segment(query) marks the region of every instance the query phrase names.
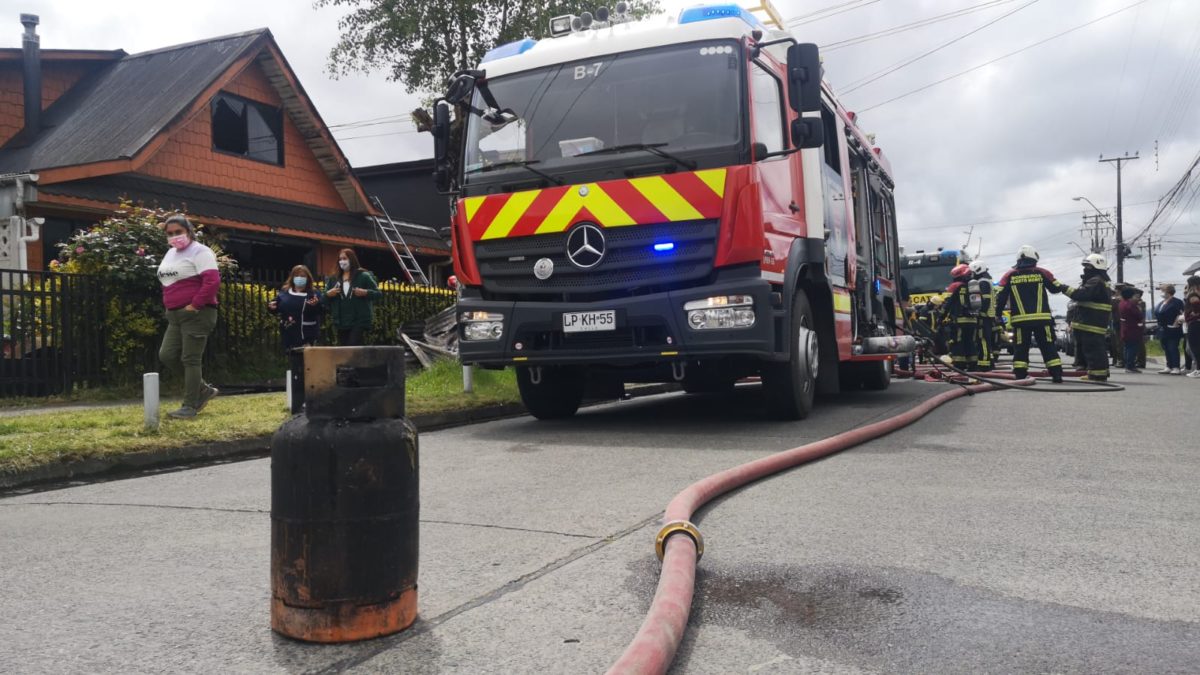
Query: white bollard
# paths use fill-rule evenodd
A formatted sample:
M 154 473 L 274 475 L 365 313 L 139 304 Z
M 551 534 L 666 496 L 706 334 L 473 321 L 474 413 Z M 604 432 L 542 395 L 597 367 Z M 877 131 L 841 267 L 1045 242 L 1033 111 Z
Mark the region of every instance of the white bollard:
M 286 398 L 288 410 L 291 411 L 293 406 L 292 377 L 292 372 L 289 368 L 286 373 Z
M 157 431 L 159 427 L 160 390 L 159 383 L 159 372 L 147 372 L 143 376 L 144 427 L 148 430 Z
M 463 389 L 464 393 L 473 393 L 473 366 L 469 365 L 463 365 Z

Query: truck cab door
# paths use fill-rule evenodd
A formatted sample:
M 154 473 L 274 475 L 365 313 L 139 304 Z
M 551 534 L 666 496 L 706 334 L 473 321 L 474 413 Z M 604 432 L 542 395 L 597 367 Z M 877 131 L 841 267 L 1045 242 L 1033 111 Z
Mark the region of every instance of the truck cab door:
M 785 108 L 783 67 L 765 51 L 748 64 L 752 158 L 759 187 L 764 227 L 764 253 L 763 270 L 768 278 L 782 281 L 792 240 L 804 234 L 801 205 L 797 203 L 793 185 L 793 163 L 798 160 L 799 153 L 779 154 L 788 149 L 786 123 L 790 120 Z
M 821 116 L 825 131 L 825 143 L 823 147 L 822 177 L 827 274 L 835 287 L 854 288 L 854 271 L 856 262 L 852 207 L 852 196 L 850 188 L 848 157 L 845 138 L 845 125 L 828 104 L 822 106 Z

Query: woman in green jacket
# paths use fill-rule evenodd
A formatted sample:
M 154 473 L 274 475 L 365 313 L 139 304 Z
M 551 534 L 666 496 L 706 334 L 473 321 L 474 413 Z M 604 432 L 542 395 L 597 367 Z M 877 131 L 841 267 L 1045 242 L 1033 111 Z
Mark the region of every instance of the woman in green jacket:
M 357 256 L 351 248 L 340 250 L 337 271 L 327 279 L 324 297 L 325 304 L 329 307 L 340 346 L 362 346 L 365 333 L 372 327 L 374 302 L 382 297 L 374 277 L 369 271 L 361 268 Z

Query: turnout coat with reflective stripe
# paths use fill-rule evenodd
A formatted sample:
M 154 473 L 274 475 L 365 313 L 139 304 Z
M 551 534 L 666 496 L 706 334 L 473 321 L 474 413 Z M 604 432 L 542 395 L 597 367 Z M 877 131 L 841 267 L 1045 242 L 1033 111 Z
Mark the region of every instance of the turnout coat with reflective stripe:
M 1052 318 L 1050 309 L 1048 291 L 1060 292 L 1062 286 L 1049 271 L 1033 265 L 1026 267 L 1016 267 L 1008 271 L 999 282 L 1000 290 L 997 296 L 995 311 L 997 317 L 1007 310 L 1011 312 L 1010 322 L 1015 325 L 1032 322 L 1051 322 Z
M 1112 293 L 1103 275 L 1097 274 L 1085 279 L 1078 288 L 1063 286 L 1063 292 L 1075 302 L 1076 312 L 1070 324 L 1073 330 L 1094 333 L 1102 335 L 1106 334 L 1110 324 L 1112 313 Z

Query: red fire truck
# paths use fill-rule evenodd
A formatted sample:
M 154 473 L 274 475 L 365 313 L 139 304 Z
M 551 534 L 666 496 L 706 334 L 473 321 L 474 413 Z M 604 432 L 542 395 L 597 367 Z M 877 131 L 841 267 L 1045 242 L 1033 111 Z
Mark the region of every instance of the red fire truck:
M 899 261 L 890 165 L 822 80 L 818 51 L 735 4 L 692 7 L 674 16 L 630 21 L 621 8 L 553 19 L 551 39 L 518 41 L 492 50 L 476 70 L 459 73 L 432 111 L 438 184 L 456 197 L 452 230 L 455 271 L 460 284 L 460 355 L 463 362 L 488 368 L 515 367 L 522 399 L 532 414 L 543 419 L 574 415 L 589 386 L 609 391 L 628 382 L 678 381 L 690 392 L 729 390 L 741 378 L 761 376 L 767 408 L 781 418 L 805 418 L 817 393 L 889 386 L 891 357 L 912 350 L 911 339 L 897 335 Z

